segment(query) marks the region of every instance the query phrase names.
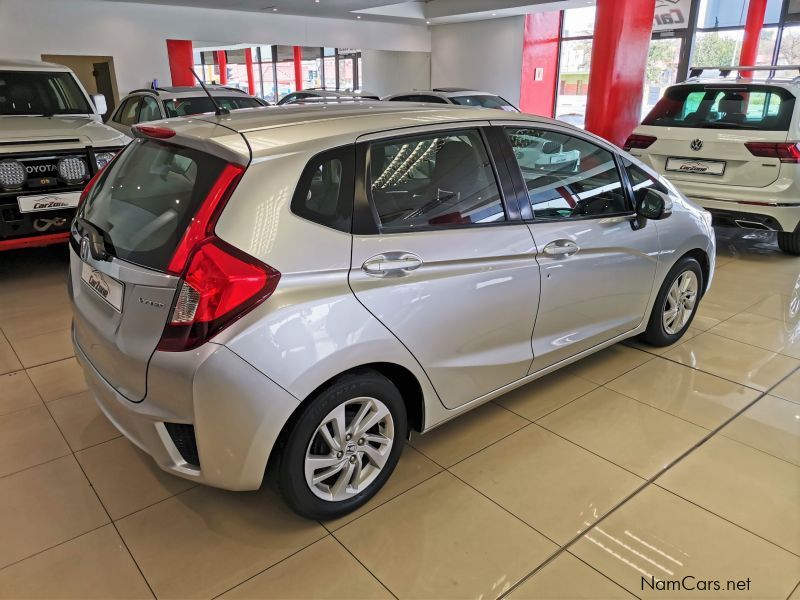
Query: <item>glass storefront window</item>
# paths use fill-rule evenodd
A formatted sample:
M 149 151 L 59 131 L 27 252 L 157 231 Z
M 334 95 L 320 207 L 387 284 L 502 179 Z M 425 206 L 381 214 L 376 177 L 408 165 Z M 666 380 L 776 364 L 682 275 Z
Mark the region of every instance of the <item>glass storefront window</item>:
M 739 27 L 744 26 L 747 14 L 748 0 L 700 0 L 698 28 L 703 29 L 712 29 L 722 27 Z M 780 19 L 783 0 L 768 0 L 764 23 L 769 24 L 777 24 Z
M 301 68 L 302 76 L 302 85 L 303 89 L 318 88 L 322 87 L 322 59 L 320 47 L 302 47 L 302 54 Z
M 712 31 L 698 31 L 696 35 L 693 64 L 700 66 L 733 66 L 739 64 L 744 33 L 744 29 Z M 771 64 L 776 38 L 777 28 L 769 27 L 762 30 L 759 42 L 756 64 Z
M 778 64 L 783 65 L 795 65 L 800 64 L 800 25 L 791 26 L 785 27 L 783 31 L 780 49 L 778 55 Z
M 323 86 L 328 89 L 337 89 L 336 68 L 336 48 L 323 48 L 324 78 Z
M 592 39 L 587 39 L 583 40 L 564 40 L 561 45 L 558 91 L 556 111 L 556 118 L 578 126 L 583 127 L 585 117 L 592 48 Z
M 678 72 L 682 42 L 681 38 L 653 39 L 649 47 L 642 106 L 642 116 L 646 116 L 662 96 L 665 89 L 676 82 Z
M 562 30 L 562 37 L 567 38 L 573 37 L 590 36 L 594 36 L 594 28 L 596 8 L 593 6 L 588 7 L 564 10 L 564 14 Z

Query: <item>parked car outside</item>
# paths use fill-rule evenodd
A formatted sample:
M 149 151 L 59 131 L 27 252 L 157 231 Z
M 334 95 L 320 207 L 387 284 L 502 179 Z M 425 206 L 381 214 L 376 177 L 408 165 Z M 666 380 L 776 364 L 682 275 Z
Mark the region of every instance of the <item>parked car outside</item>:
M 670 87 L 625 144 L 631 153 L 671 180 L 690 198 L 711 212 L 716 223 L 751 229 L 776 231 L 779 248 L 790 254 L 800 254 L 800 110 L 796 100 L 800 87 L 800 80 L 758 74 L 770 69 L 785 73 L 785 68 L 772 67 L 755 70 L 749 77 L 691 78 L 685 82 Z
M 0 251 L 15 248 L 41 246 L 68 241 L 69 226 L 78 205 L 82 189 L 93 175 L 110 161 L 130 139 L 102 123 L 102 116 L 106 111 L 106 101 L 102 95 L 89 96 L 70 68 L 46 62 L 0 60 Z
M 436 88 L 426 91 L 414 91 L 395 94 L 385 97 L 384 100 L 391 101 L 418 102 L 441 104 L 446 104 L 497 109 L 512 112 L 519 112 L 517 108 L 505 99 L 495 94 L 463 88 L 454 88 Z
M 216 107 L 201 87 L 163 87 L 134 90 L 122 99 L 119 106 L 108 121 L 108 125 L 130 136 L 131 128 L 136 124 L 171 118 L 214 112 Z M 219 105 L 226 110 L 234 110 L 269 106 L 268 102 L 247 93 L 237 88 L 212 85 L 205 86 Z
M 316 102 L 329 103 L 379 100 L 379 96 L 370 92 L 357 90 L 333 90 L 321 88 L 308 88 L 310 89 L 300 90 L 287 94 L 280 99 L 277 103 L 279 105 Z
M 72 232 L 69 289 L 74 312 L 73 343 L 91 393 L 107 417 L 165 470 L 193 481 L 232 490 L 257 490 L 271 461 L 286 501 L 300 514 L 325 520 L 362 507 L 390 477 L 410 431 L 425 432 L 487 401 L 612 344 L 636 336 L 657 347 L 674 343 L 687 331 L 715 270 L 715 243 L 709 216 L 644 164 L 601 139 L 554 120 L 510 113 L 487 126 L 485 109 L 374 103 L 298 106 L 291 110 L 251 111 L 174 120 L 133 128 L 138 136 L 89 189 Z

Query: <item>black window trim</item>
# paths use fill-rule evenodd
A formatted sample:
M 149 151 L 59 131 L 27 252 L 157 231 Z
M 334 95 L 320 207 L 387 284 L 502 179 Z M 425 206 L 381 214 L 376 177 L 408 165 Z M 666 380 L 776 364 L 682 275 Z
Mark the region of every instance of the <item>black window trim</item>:
M 618 217 L 629 218 L 636 216 L 635 205 L 618 152 L 614 149 L 589 136 L 548 124 L 523 121 L 515 123 L 505 121 L 501 124 L 495 125 L 501 132 L 507 148 L 505 155 L 508 169 L 515 186 L 518 191 L 517 195 L 521 208 L 522 220 L 528 224 L 545 223 L 560 223 L 602 219 Z M 548 219 L 535 216 L 522 172 L 513 153 L 513 147 L 506 133 L 507 128 L 525 128 L 541 130 L 571 136 L 600 148 L 612 154 L 629 209 L 625 212 L 609 213 L 598 215 L 590 215 L 557 219 Z
M 357 184 L 356 167 L 356 146 L 351 143 L 327 149 L 312 156 L 306 163 L 296 186 L 289 205 L 291 213 L 295 216 L 309 222 L 332 231 L 348 234 L 352 233 L 355 220 L 355 206 L 353 205 L 351 211 L 350 226 L 346 229 L 339 229 L 317 221 L 299 213 L 295 209 L 295 203 L 303 200 L 304 191 L 306 195 L 312 179 L 320 163 L 336 159 L 340 160 L 342 164 L 342 178 L 339 193 L 339 201 L 345 198 L 355 199 L 355 188 Z
M 505 160 L 498 160 L 494 155 L 494 150 L 498 148 L 496 136 L 488 134 L 492 127 L 481 121 L 474 124 L 462 123 L 453 128 L 400 131 L 386 137 L 382 137 L 356 143 L 356 169 L 352 235 L 389 235 L 419 232 L 442 231 L 517 225 L 521 223 L 519 208 L 511 204 L 510 198 L 516 200 Z M 400 228 L 389 231 L 382 230 L 378 213 L 369 190 L 370 161 L 369 150 L 370 145 L 377 142 L 384 143 L 395 140 L 429 136 L 438 133 L 450 135 L 459 132 L 477 132 L 482 141 L 491 166 L 506 219 L 502 221 L 486 223 L 472 223 L 417 227 Z M 500 174 L 501 165 L 505 179 Z

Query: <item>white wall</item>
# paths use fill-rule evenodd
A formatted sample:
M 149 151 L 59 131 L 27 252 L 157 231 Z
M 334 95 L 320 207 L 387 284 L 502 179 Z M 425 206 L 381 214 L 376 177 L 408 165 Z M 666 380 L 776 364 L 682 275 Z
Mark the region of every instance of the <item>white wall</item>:
M 364 89 L 382 96 L 417 89 L 429 89 L 431 84 L 431 54 L 427 52 L 417 52 L 374 50 L 365 50 L 362 54 L 363 73 L 362 80 Z
M 436 26 L 432 27 L 431 49 L 432 53 L 431 79 L 432 87 L 465 87 L 498 94 L 515 105 L 519 105 L 524 25 L 524 16 Z
M 220 45 L 241 43 L 298 45 L 419 51 L 430 51 L 430 31 L 424 26 L 235 11 L 87 0 L 0 0 L 0 57 L 40 60 L 41 54 L 64 54 L 113 56 L 120 92 L 145 86 L 155 77 L 165 84 L 170 82 L 165 39 L 218 41 Z

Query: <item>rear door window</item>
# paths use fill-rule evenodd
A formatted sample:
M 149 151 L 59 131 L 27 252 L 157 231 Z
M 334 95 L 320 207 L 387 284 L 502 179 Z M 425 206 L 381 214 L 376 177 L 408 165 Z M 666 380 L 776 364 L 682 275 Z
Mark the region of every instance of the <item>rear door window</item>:
M 430 133 L 371 143 L 370 148 L 370 194 L 379 218 L 382 231 L 387 232 L 421 228 L 493 223 L 507 220 L 492 166 L 481 136 L 477 129 L 461 131 Z
M 779 87 L 752 85 L 720 86 L 697 86 L 677 86 L 668 89 L 664 97 L 660 100 L 643 121 L 643 125 L 677 127 L 773 131 L 787 131 L 790 125 L 796 99 L 789 91 Z
M 160 271 L 166 269 L 185 230 L 225 166 L 225 161 L 200 151 L 151 140 L 135 139 L 101 177 L 87 199 L 82 216 L 102 232 L 110 251 L 120 259 Z

